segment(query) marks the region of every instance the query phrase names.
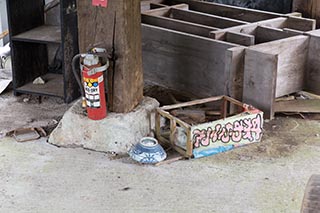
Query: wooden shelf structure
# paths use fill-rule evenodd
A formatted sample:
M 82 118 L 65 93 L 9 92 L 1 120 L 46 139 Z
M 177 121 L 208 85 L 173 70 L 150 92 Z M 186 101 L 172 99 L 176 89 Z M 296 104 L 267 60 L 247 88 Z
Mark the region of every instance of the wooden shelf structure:
M 60 20 L 58 25 L 51 25 L 45 22 L 44 0 L 7 0 L 7 6 L 10 38 L 12 54 L 13 82 L 14 91 L 15 95 L 24 94 L 33 94 L 41 96 L 48 96 L 61 97 L 67 104 L 77 98 L 80 94 L 78 86 L 72 72 L 72 58 L 79 52 L 78 41 L 77 18 L 77 7 L 76 0 L 60 0 L 59 8 L 60 16 Z M 59 66 L 55 70 L 49 69 L 49 65 L 52 63 L 49 52 L 53 45 L 60 56 Z M 35 85 L 32 83 L 37 77 L 42 77 L 47 83 L 43 85 Z
M 44 25 L 39 27 L 38 27 L 12 37 L 12 40 L 15 41 L 36 42 L 34 43 L 61 43 L 61 30 L 60 26 L 48 26 Z
M 194 0 L 149 0 L 142 3 L 143 66 L 145 79 L 149 82 L 155 82 L 159 85 L 179 91 L 183 91 L 200 98 L 215 96 L 226 95 L 254 106 L 264 111 L 265 118 L 272 119 L 274 115 L 274 103 L 276 98 L 303 90 L 320 94 L 320 47 L 320 31 L 315 30 L 316 26 L 316 20 L 303 18 L 300 13 L 282 14 L 262 11 Z

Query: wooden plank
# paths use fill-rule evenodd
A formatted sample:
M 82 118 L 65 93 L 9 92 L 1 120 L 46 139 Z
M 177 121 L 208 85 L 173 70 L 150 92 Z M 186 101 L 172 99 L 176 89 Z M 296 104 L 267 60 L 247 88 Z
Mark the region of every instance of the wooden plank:
M 291 16 L 293 17 L 288 17 L 288 19 L 286 23 L 286 28 L 295 29 L 295 30 L 304 31 L 308 31 L 315 30 L 316 28 L 316 20 L 312 19 L 308 19 L 304 18 L 295 17 Z
M 226 79 L 229 74 L 225 72 L 225 51 L 230 48 L 234 47 L 239 45 L 214 40 L 198 36 L 170 30 L 161 28 L 154 26 L 142 24 L 143 39 L 143 62 L 145 79 L 150 82 L 155 82 L 159 85 L 187 93 L 196 97 L 200 97 L 217 96 L 226 94 Z
M 308 59 L 307 66 L 306 81 L 305 85 L 307 90 L 314 93 L 320 96 L 320 47 L 320 30 L 317 31 L 312 34 L 310 34 L 310 41 L 308 51 Z
M 274 107 L 274 111 L 277 112 L 286 112 L 291 113 L 289 112 L 296 113 L 320 113 L 320 100 L 293 100 L 289 101 L 284 101 L 276 102 Z
M 250 104 L 259 109 L 263 111 L 266 119 L 272 119 L 274 115 L 274 111 L 273 107 L 275 96 L 276 75 L 278 66 L 278 55 L 274 54 L 269 54 L 253 50 L 250 48 L 246 49 L 245 60 L 244 79 L 243 98 L 243 102 Z
M 182 32 L 188 33 L 205 37 L 209 37 L 210 32 L 216 30 L 217 28 L 210 27 L 192 23 L 173 19 L 165 17 L 158 16 L 154 16 L 143 14 L 142 15 L 142 23 L 156 26 L 161 27 L 168 29 L 175 30 Z
M 251 46 L 255 44 L 255 36 L 241 33 L 233 32 L 227 32 L 226 37 L 226 41 L 228 42 L 237 44 L 245 46 Z
M 278 55 L 278 64 L 276 76 L 276 92 L 275 97 L 278 97 L 300 91 L 304 88 L 304 79 L 307 62 L 309 40 L 308 36 L 301 35 L 299 36 L 291 37 L 286 39 L 278 40 L 271 42 L 254 46 L 250 49 L 270 54 Z
M 287 28 L 283 28 L 283 31 L 289 33 L 293 35 L 300 35 L 304 34 L 304 32 L 297 30 Z
M 317 28 L 319 28 L 320 26 L 320 5 L 318 0 L 293 0 L 292 12 L 293 11 L 301 12 L 303 16 L 303 17 L 316 19 L 317 23 Z
M 239 20 L 247 22 L 256 22 L 269 19 L 276 18 L 282 16 L 281 14 L 255 10 L 251 9 L 243 8 L 232 6 L 227 5 L 208 2 L 188 0 L 173 0 L 174 3 L 185 3 L 189 4 L 189 9 L 192 10 L 204 13 L 230 18 Z
M 169 16 L 171 12 L 169 7 L 162 7 L 164 8 L 159 8 L 145 11 L 144 10 L 142 14 L 157 16 L 162 16 L 169 17 Z
M 61 31 L 60 26 L 48 26 L 44 25 L 39 27 L 38 27 L 22 33 L 12 37 L 12 40 L 19 41 L 42 42 L 45 43 L 49 42 L 56 43 L 61 43 Z
M 189 8 L 188 4 L 180 4 L 176 5 L 169 6 L 163 5 L 166 7 L 160 7 L 156 9 L 146 10 L 148 11 L 143 11 L 143 14 L 158 16 L 162 16 L 169 17 L 171 13 L 171 8 L 174 8 L 184 10 L 188 10 Z M 160 6 L 159 3 L 158 6 Z
M 213 97 L 202 99 L 186 102 L 172 105 L 168 106 L 164 106 L 159 109 L 164 110 L 169 110 L 176 109 L 184 107 L 192 106 L 196 105 L 200 105 L 206 103 L 218 101 L 223 99 L 225 97 L 223 96 L 216 96 L 218 97 Z
M 277 28 L 281 28 L 285 27 L 285 24 L 287 20 L 287 18 L 281 17 L 279 18 L 277 18 L 260 22 L 243 25 L 233 27 L 225 29 L 217 30 L 219 31 L 214 31 L 210 33 L 210 37 L 216 39 L 221 40 L 225 40 L 227 32 L 233 32 L 242 33 L 246 34 L 255 35 L 255 30 L 256 30 L 258 26 L 267 26 Z
M 136 0 L 108 0 L 108 8 L 96 7 L 92 6 L 90 1 L 86 1 L 78 0 L 78 12 L 79 40 L 81 52 L 85 52 L 94 46 L 105 48 L 110 52 L 114 52 L 116 57 L 112 62 L 113 69 L 109 69 L 109 73 L 114 73 L 113 81 L 113 90 L 108 92 L 108 96 L 113 95 L 112 107 L 112 111 L 120 113 L 125 113 L 131 111 L 139 104 L 143 97 L 143 77 L 141 51 L 141 27 L 140 29 L 141 20 L 140 1 Z
M 299 34 L 301 35 L 304 32 L 299 33 L 297 32 L 293 32 L 290 30 L 286 30 L 286 31 L 279 29 L 274 28 L 266 26 L 258 26 L 255 33 L 256 39 L 256 43 L 259 44 L 282 39 L 291 37 L 296 35 Z
M 192 138 L 191 127 L 187 129 L 187 141 L 186 146 L 187 150 L 186 153 L 187 157 L 191 158 L 193 155 L 193 142 Z
M 244 67 L 245 47 L 233 47 L 235 48 L 228 49 L 226 52 L 226 73 L 229 73 L 229 78 L 228 82 L 227 87 L 228 94 L 227 95 L 238 100 L 242 100 L 243 90 L 244 69 Z
M 248 22 L 241 21 L 233 19 L 212 15 L 207 14 L 194 11 L 177 9 L 173 8 L 172 10 L 171 8 L 171 16 L 175 19 L 186 21 L 209 26 L 224 29 L 222 28 L 227 28 L 240 25 L 247 24 Z
M 64 90 L 63 83 L 64 83 L 63 79 L 63 75 L 59 74 L 55 74 L 49 73 L 48 74 L 41 76 L 45 81 L 46 83 L 42 85 L 43 84 L 38 85 L 34 84 L 33 83 L 32 81 L 26 84 L 21 87 L 17 88 L 17 92 L 24 93 L 22 92 L 26 91 L 30 94 L 42 94 L 50 96 L 60 97 L 63 98 L 64 96 Z
M 60 0 L 60 8 L 61 20 L 62 33 L 61 31 L 62 38 L 62 42 L 63 56 L 64 60 L 62 65 L 64 72 L 63 71 L 64 77 L 64 83 L 65 103 L 69 103 L 80 96 L 79 86 L 74 76 L 72 68 L 72 61 L 74 56 L 79 53 L 78 27 L 77 0 Z M 70 5 L 73 5 L 73 10 L 70 10 Z

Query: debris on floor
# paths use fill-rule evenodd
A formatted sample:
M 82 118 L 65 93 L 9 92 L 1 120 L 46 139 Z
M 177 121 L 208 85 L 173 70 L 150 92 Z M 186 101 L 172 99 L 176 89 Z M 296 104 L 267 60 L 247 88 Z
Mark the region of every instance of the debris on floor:
M 302 91 L 297 93 L 290 95 L 278 98 L 275 103 L 274 106 L 274 111 L 277 113 L 281 113 L 287 115 L 298 115 L 305 119 L 305 115 L 307 116 L 311 114 L 320 114 L 320 96 L 308 92 Z
M 43 128 L 39 127 L 40 128 L 27 128 L 17 129 L 12 131 L 8 133 L 7 132 L 7 136 L 13 136 L 17 142 L 22 142 L 33 141 L 38 139 L 41 137 L 46 137 L 47 135 L 47 134 Z
M 33 82 L 33 84 L 38 85 L 42 85 L 46 83 L 44 79 L 41 77 L 36 78 Z

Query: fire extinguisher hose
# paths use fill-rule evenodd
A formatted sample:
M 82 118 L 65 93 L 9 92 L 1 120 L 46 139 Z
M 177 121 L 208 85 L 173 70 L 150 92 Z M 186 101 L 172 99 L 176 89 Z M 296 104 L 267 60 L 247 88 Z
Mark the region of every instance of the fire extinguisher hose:
M 75 55 L 72 61 L 72 68 L 74 76 L 80 88 L 80 90 L 82 98 L 82 106 L 85 107 L 85 95 L 84 90 L 81 79 L 80 78 L 81 72 L 78 73 L 77 70 L 76 64 L 82 55 L 83 54 L 79 54 Z

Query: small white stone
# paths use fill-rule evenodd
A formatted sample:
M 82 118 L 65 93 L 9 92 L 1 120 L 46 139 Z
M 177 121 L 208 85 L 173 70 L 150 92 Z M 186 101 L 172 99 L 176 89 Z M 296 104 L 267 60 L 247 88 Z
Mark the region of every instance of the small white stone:
M 42 85 L 46 83 L 43 78 L 39 77 L 37 78 L 33 81 L 33 84 L 38 85 Z

